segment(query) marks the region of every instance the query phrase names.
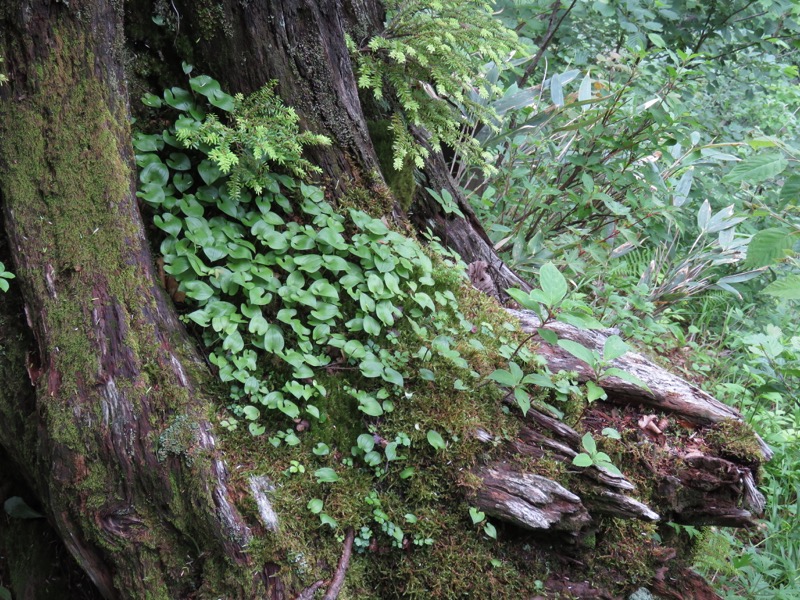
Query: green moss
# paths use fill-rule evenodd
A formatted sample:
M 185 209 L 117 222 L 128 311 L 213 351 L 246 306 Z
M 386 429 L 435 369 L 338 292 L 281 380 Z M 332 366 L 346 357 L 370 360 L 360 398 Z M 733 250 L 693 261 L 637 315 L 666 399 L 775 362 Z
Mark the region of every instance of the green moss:
M 760 464 L 763 457 L 761 449 L 758 442 L 757 435 L 750 425 L 738 419 L 725 419 L 707 429 L 704 433 L 706 442 L 718 456 L 732 458 L 745 463 Z
M 417 187 L 414 175 L 414 168 L 413 161 L 410 156 L 405 159 L 402 169 L 397 170 L 394 165 L 394 154 L 393 145 L 394 137 L 390 128 L 392 122 L 388 120 L 368 121 L 369 133 L 380 165 L 384 180 L 391 190 L 399 204 L 405 212 L 409 210 Z

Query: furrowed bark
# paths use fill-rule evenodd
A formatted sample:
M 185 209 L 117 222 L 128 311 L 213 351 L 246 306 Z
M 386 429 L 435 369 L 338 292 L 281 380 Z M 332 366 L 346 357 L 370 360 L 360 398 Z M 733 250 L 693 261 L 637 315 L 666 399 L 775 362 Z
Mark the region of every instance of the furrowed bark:
M 11 81 L 0 90 L 0 191 L 13 264 L 35 346 L 29 357 L 28 373 L 36 390 L 29 422 L 0 422 L 0 438 L 10 454 L 20 457 L 47 516 L 104 597 L 182 597 L 204 585 L 203 570 L 216 561 L 247 565 L 243 549 L 251 534 L 229 498 L 226 468 L 218 458 L 205 416 L 210 408 L 201 391 L 209 377 L 177 320 L 163 291 L 156 286 L 136 202 L 122 56 L 119 4 L 107 2 L 72 2 L 68 4 L 42 2 L 17 3 L 3 11 L 2 51 Z M 180 456 L 164 450 L 177 443 L 183 444 Z M 230 580 L 231 590 L 250 586 Z M 35 436 L 28 448 L 19 445 Z

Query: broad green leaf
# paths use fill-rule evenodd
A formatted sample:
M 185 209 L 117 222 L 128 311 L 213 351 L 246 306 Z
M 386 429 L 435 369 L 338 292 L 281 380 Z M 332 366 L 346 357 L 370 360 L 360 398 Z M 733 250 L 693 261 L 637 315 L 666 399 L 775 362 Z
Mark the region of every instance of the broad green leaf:
M 764 154 L 757 154 L 749 157 L 733 167 L 729 173 L 724 176 L 723 180 L 731 183 L 744 182 L 753 184 L 762 182 L 779 174 L 788 166 L 788 162 L 784 155 L 779 153 L 768 153 Z
M 260 410 L 256 407 L 251 405 L 247 405 L 241 410 L 247 419 L 255 421 L 260 417 Z
M 137 192 L 137 196 L 143 199 L 151 206 L 157 206 L 165 203 L 166 197 L 164 187 L 157 184 L 144 184 L 141 189 Z
M 633 374 L 618 368 L 612 368 L 614 367 L 604 370 L 603 377 L 611 376 L 615 376 L 639 387 L 647 391 L 651 391 L 645 382 Z
M 234 111 L 235 105 L 235 101 L 234 97 L 220 90 L 215 90 L 212 94 L 208 96 L 209 102 L 214 106 L 228 112 Z
M 376 307 L 376 314 L 383 323 L 388 326 L 392 326 L 394 323 L 394 313 L 395 307 L 390 301 L 385 300 L 378 303 Z
M 155 108 L 159 108 L 162 106 L 162 102 L 161 98 L 153 94 L 148 92 L 141 98 L 142 103 L 150 107 Z
M 414 301 L 423 308 L 427 308 L 434 313 L 436 309 L 432 299 L 431 299 L 429 295 L 423 292 L 418 292 L 413 295 Z
M 201 281 L 187 281 L 181 283 L 181 289 L 191 298 L 202 302 L 207 300 L 214 295 L 214 291 L 212 287 Z
M 775 297 L 792 300 L 796 300 L 800 299 L 800 275 L 796 274 L 789 274 L 778 278 L 763 289 L 762 292 Z
M 614 428 L 607 427 L 602 430 L 602 435 L 612 439 L 618 440 L 622 439 L 620 433 Z
M 313 514 L 318 514 L 322 511 L 324 504 L 322 500 L 317 498 L 313 498 L 308 502 L 307 507 Z
M 173 152 L 174 153 L 170 153 L 170 158 L 166 161 L 168 166 L 172 169 L 178 171 L 185 171 L 189 170 L 192 166 L 190 160 L 186 154 Z
M 316 476 L 318 482 L 323 483 L 332 483 L 338 481 L 339 477 L 336 473 L 334 469 L 330 468 L 320 468 L 314 472 L 315 478 Z
M 220 84 L 212 78 L 206 75 L 200 75 L 189 80 L 191 88 L 196 92 L 210 98 L 213 94 L 215 92 L 220 90 Z
M 624 355 L 629 349 L 628 345 L 617 335 L 613 335 L 606 339 L 603 349 L 603 361 L 610 362 Z
M 604 389 L 593 381 L 589 380 L 590 381 L 586 381 L 587 393 L 587 398 L 588 402 L 593 402 L 599 399 L 605 400 L 608 397 Z
M 590 100 L 592 97 L 592 81 L 591 77 L 588 72 L 584 77 L 580 85 L 578 95 L 578 100 L 582 102 Z
M 370 416 L 376 417 L 381 416 L 384 412 L 382 406 L 376 399 L 371 396 L 366 395 L 359 398 L 359 410 Z
M 276 354 L 281 352 L 284 347 L 284 338 L 280 327 L 274 324 L 269 324 L 269 325 L 264 335 L 264 348 L 269 352 Z
M 492 539 L 497 539 L 497 532 L 495 527 L 492 523 L 486 522 L 483 529 L 485 534 Z
M 385 367 L 382 376 L 384 380 L 395 385 L 399 387 L 403 387 L 404 383 L 404 379 L 402 375 L 396 370 L 390 367 Z
M 552 330 L 543 328 L 538 328 L 537 332 L 541 339 L 551 345 L 555 346 L 558 342 L 558 338 L 556 333 Z
M 568 291 L 567 281 L 561 273 L 553 264 L 548 262 L 541 267 L 539 274 L 539 281 L 541 289 L 548 301 L 547 306 L 552 308 L 559 304 L 564 298 Z
M 793 202 L 800 205 L 800 174 L 796 174 L 790 176 L 785 180 L 780 192 L 780 200 L 785 201 Z
M 312 450 L 313 453 L 318 456 L 324 456 L 330 454 L 330 449 L 327 444 L 322 442 L 318 442 Z
M 710 203 L 705 199 L 699 210 L 697 216 L 697 224 L 699 229 L 705 231 L 708 225 L 709 221 L 711 217 L 711 208 Z
M 594 464 L 591 457 L 585 453 L 579 453 L 573 458 L 572 462 L 575 466 L 584 467 L 588 467 Z
M 162 186 L 166 186 L 169 180 L 169 171 L 168 167 L 159 161 L 160 162 L 152 162 L 145 167 L 140 173 L 139 178 L 142 184 L 153 184 Z
M 482 522 L 486 517 L 485 513 L 481 511 L 474 507 L 469 507 L 469 514 L 473 524 L 477 524 Z
M 559 339 L 558 341 L 558 345 L 575 357 L 589 365 L 593 370 L 595 367 L 597 362 L 597 358 L 593 351 L 579 343 L 571 340 Z
M 586 432 L 582 438 L 582 446 L 591 456 L 597 453 L 596 443 L 591 433 Z
M 331 529 L 335 529 L 338 527 L 338 523 L 336 520 L 325 513 L 321 513 L 320 516 L 320 522 L 324 525 L 328 525 Z
M 173 177 L 172 182 L 175 187 L 178 191 L 182 193 L 189 189 L 193 185 L 194 181 L 191 175 L 187 173 L 175 173 Z
M 184 89 L 178 87 L 174 87 L 164 91 L 164 101 L 170 106 L 181 111 L 188 111 L 194 107 L 194 101 L 191 93 Z
M 781 228 L 767 228 L 757 232 L 750 241 L 747 248 L 747 256 L 745 266 L 748 268 L 756 268 L 765 266 L 769 266 L 786 257 L 789 252 L 793 247 L 796 238 L 788 231 Z
M 694 167 L 690 167 L 683 174 L 675 187 L 673 195 L 673 206 L 678 207 L 683 206 L 688 199 L 690 191 L 692 186 L 694 174 Z
M 205 159 L 198 165 L 197 170 L 206 185 L 211 185 L 218 180 L 221 175 L 219 168 L 210 160 Z
M 444 440 L 440 434 L 434 430 L 429 430 L 426 436 L 429 443 L 433 448 L 438 450 L 445 449 L 446 445 Z
M 504 386 L 513 387 L 519 383 L 513 376 L 509 371 L 501 369 L 497 369 L 491 373 L 488 378 Z
M 531 406 L 531 401 L 530 396 L 525 390 L 520 387 L 514 388 L 514 396 L 517 403 L 523 415 L 526 416 Z
M 21 496 L 12 496 L 4 501 L 4 509 L 7 515 L 13 518 L 22 519 L 33 519 L 44 518 L 44 515 L 36 511 L 29 506 Z
M 373 449 L 375 444 L 373 435 L 369 434 L 360 434 L 357 439 L 357 444 L 359 448 L 365 452 L 369 452 Z
M 564 99 L 562 83 L 558 74 L 551 76 L 550 86 L 551 96 L 551 100 L 553 104 L 559 107 L 564 106 Z
M 382 377 L 384 366 L 382 362 L 373 356 L 371 356 L 363 360 L 359 365 L 360 371 L 365 377 L 372 378 Z

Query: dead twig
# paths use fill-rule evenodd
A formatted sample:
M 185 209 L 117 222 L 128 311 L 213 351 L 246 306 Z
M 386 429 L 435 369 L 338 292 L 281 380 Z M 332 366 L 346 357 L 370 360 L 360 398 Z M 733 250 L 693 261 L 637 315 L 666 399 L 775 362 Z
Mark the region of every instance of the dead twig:
M 346 530 L 343 551 L 333 578 L 323 600 L 336 600 L 344 583 L 346 571 L 348 567 L 352 552 L 352 548 L 354 541 L 354 529 L 350 527 Z

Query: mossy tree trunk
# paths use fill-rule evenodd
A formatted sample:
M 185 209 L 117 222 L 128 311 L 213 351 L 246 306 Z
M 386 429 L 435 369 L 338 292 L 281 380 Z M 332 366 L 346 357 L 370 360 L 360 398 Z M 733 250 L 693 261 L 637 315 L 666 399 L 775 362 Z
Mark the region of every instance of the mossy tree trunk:
M 207 370 L 184 333 L 163 291 L 156 284 L 136 201 L 123 56 L 121 4 L 101 1 L 60 3 L 43 1 L 3 3 L 0 47 L 11 82 L 0 90 L 0 195 L 9 250 L 33 340 L 23 337 L 19 312 L 11 310 L 1 317 L 11 323 L 0 335 L 12 365 L 25 365 L 28 374 L 3 370 L 0 441 L 64 543 L 104 597 L 175 598 L 191 596 L 204 584 L 230 597 L 247 594 L 255 584 L 243 549 L 251 534 L 230 501 L 224 464 L 218 459 L 207 417 L 214 409 L 207 390 L 213 388 Z

